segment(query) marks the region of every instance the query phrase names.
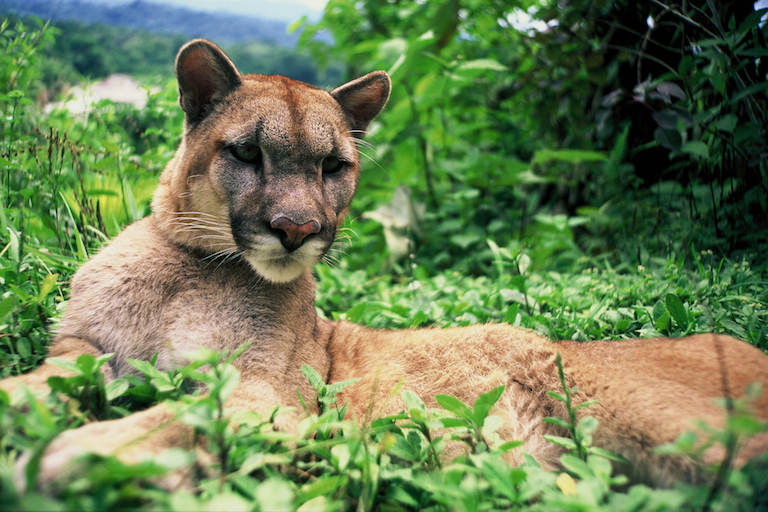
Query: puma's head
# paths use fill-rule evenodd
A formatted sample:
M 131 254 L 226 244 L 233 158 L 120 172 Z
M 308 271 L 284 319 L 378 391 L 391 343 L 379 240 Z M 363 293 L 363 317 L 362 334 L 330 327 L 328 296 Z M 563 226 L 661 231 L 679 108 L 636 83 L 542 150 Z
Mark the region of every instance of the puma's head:
M 175 62 L 180 104 L 185 114 L 185 128 L 182 143 L 161 177 L 153 203 L 154 214 L 164 232 L 174 242 L 205 252 L 210 259 L 244 257 L 259 275 L 272 282 L 287 282 L 295 279 L 319 261 L 332 244 L 346 215 L 358 181 L 359 165 L 356 143 L 386 103 L 391 87 L 388 75 L 382 71 L 373 72 L 328 92 L 282 76 L 241 75 L 225 54 L 215 45 L 205 40 L 194 40 L 182 47 Z

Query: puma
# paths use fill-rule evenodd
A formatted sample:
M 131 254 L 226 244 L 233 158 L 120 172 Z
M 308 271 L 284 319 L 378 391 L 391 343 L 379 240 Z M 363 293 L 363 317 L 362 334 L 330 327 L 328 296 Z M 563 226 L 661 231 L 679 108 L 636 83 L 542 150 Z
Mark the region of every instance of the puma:
M 74 360 L 79 354 L 115 354 L 103 371 L 109 380 L 131 371 L 126 358 L 150 360 L 157 353 L 157 367 L 163 371 L 184 363 L 184 352 L 201 347 L 232 350 L 249 340 L 253 342 L 235 364 L 243 377 L 227 406 L 269 413 L 277 404 L 297 405 L 297 388 L 305 398 L 314 394 L 299 368 L 309 364 L 330 382 L 361 378 L 342 394 L 353 417 L 364 419 L 373 391 L 376 413 L 389 415 L 404 407 L 389 395 L 399 381 L 435 407 L 434 395 L 447 392 L 471 404 L 479 394 L 501 384 L 507 386 L 495 409 L 504 421 L 500 437 L 525 441 L 523 448 L 548 469 L 557 468 L 562 448 L 541 439 L 543 434 L 562 434 L 557 427 L 541 421 L 546 416 L 565 416 L 565 409 L 546 392 L 562 392 L 554 360 L 560 352 L 569 383 L 580 387 L 579 400 L 599 400 L 588 412 L 600 421 L 593 444 L 625 456 L 633 465 L 620 468 L 633 480 L 666 487 L 677 481 L 696 482 L 703 478 L 691 461 L 656 454 L 652 449 L 695 427 L 695 419 L 722 426 L 726 413 L 714 400 L 723 396 L 742 397 L 748 384 L 756 382 L 768 390 L 768 357 L 755 347 L 727 336 L 711 334 L 679 339 L 652 339 L 583 343 L 547 340 L 534 333 L 507 325 L 481 325 L 462 328 L 385 331 L 321 319 L 315 314 L 313 268 L 330 248 L 348 210 L 359 178 L 357 142 L 388 100 L 391 81 L 384 71 L 373 72 L 328 92 L 281 76 L 241 75 L 225 54 L 208 40 L 193 40 L 180 49 L 175 66 L 185 123 L 183 141 L 162 175 L 152 205 L 154 214 L 129 226 L 74 276 L 70 300 L 49 355 Z M 163 404 L 118 420 L 92 423 L 65 433 L 50 445 L 41 466 L 41 482 L 53 480 L 74 456 L 91 451 L 131 460 L 175 446 L 191 447 L 193 433 Z M 48 376 L 66 373 L 47 363 L 31 374 L 1 382 L 6 390 L 22 384 L 42 389 Z M 736 464 L 768 451 L 768 436 L 762 434 L 741 448 Z M 759 419 L 768 420 L 767 391 L 752 406 Z M 300 417 L 298 411 L 281 418 L 283 428 L 292 429 Z M 721 461 L 725 453 L 712 448 L 706 455 L 707 462 Z M 518 449 L 507 454 L 512 465 L 523 460 Z

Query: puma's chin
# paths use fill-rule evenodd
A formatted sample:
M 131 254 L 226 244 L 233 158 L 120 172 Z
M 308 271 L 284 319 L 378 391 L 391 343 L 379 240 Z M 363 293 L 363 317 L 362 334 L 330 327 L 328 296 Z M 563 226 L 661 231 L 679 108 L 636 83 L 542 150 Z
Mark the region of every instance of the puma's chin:
M 289 256 L 282 258 L 265 260 L 257 257 L 251 254 L 246 254 L 245 257 L 255 271 L 262 277 L 268 281 L 275 283 L 286 283 L 294 280 L 301 276 L 307 268 L 311 267 L 317 262 L 313 260 L 310 261 L 304 258 L 300 258 Z

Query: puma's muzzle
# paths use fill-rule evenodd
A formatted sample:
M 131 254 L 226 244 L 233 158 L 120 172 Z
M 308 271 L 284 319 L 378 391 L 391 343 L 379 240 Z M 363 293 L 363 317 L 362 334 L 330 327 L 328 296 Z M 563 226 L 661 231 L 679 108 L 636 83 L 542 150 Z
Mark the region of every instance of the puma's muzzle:
M 300 225 L 285 217 L 281 216 L 272 221 L 270 225 L 279 238 L 283 246 L 290 252 L 292 252 L 302 246 L 306 237 L 312 234 L 320 232 L 321 228 L 320 223 L 315 219 Z

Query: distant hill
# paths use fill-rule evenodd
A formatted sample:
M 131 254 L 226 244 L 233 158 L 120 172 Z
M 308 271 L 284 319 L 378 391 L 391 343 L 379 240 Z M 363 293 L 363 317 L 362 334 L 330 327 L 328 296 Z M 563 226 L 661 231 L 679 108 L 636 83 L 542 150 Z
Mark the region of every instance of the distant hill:
M 122 26 L 146 30 L 153 33 L 178 34 L 188 38 L 203 37 L 223 44 L 250 41 L 265 41 L 287 46 L 294 46 L 297 37 L 286 33 L 288 22 L 279 21 L 229 14 L 195 11 L 191 9 L 138 0 L 133 2 L 100 4 L 75 0 L 0 0 L 0 13 L 11 13 L 21 16 L 33 15 L 48 20 L 75 20 L 85 23 L 102 23 L 114 26 Z

